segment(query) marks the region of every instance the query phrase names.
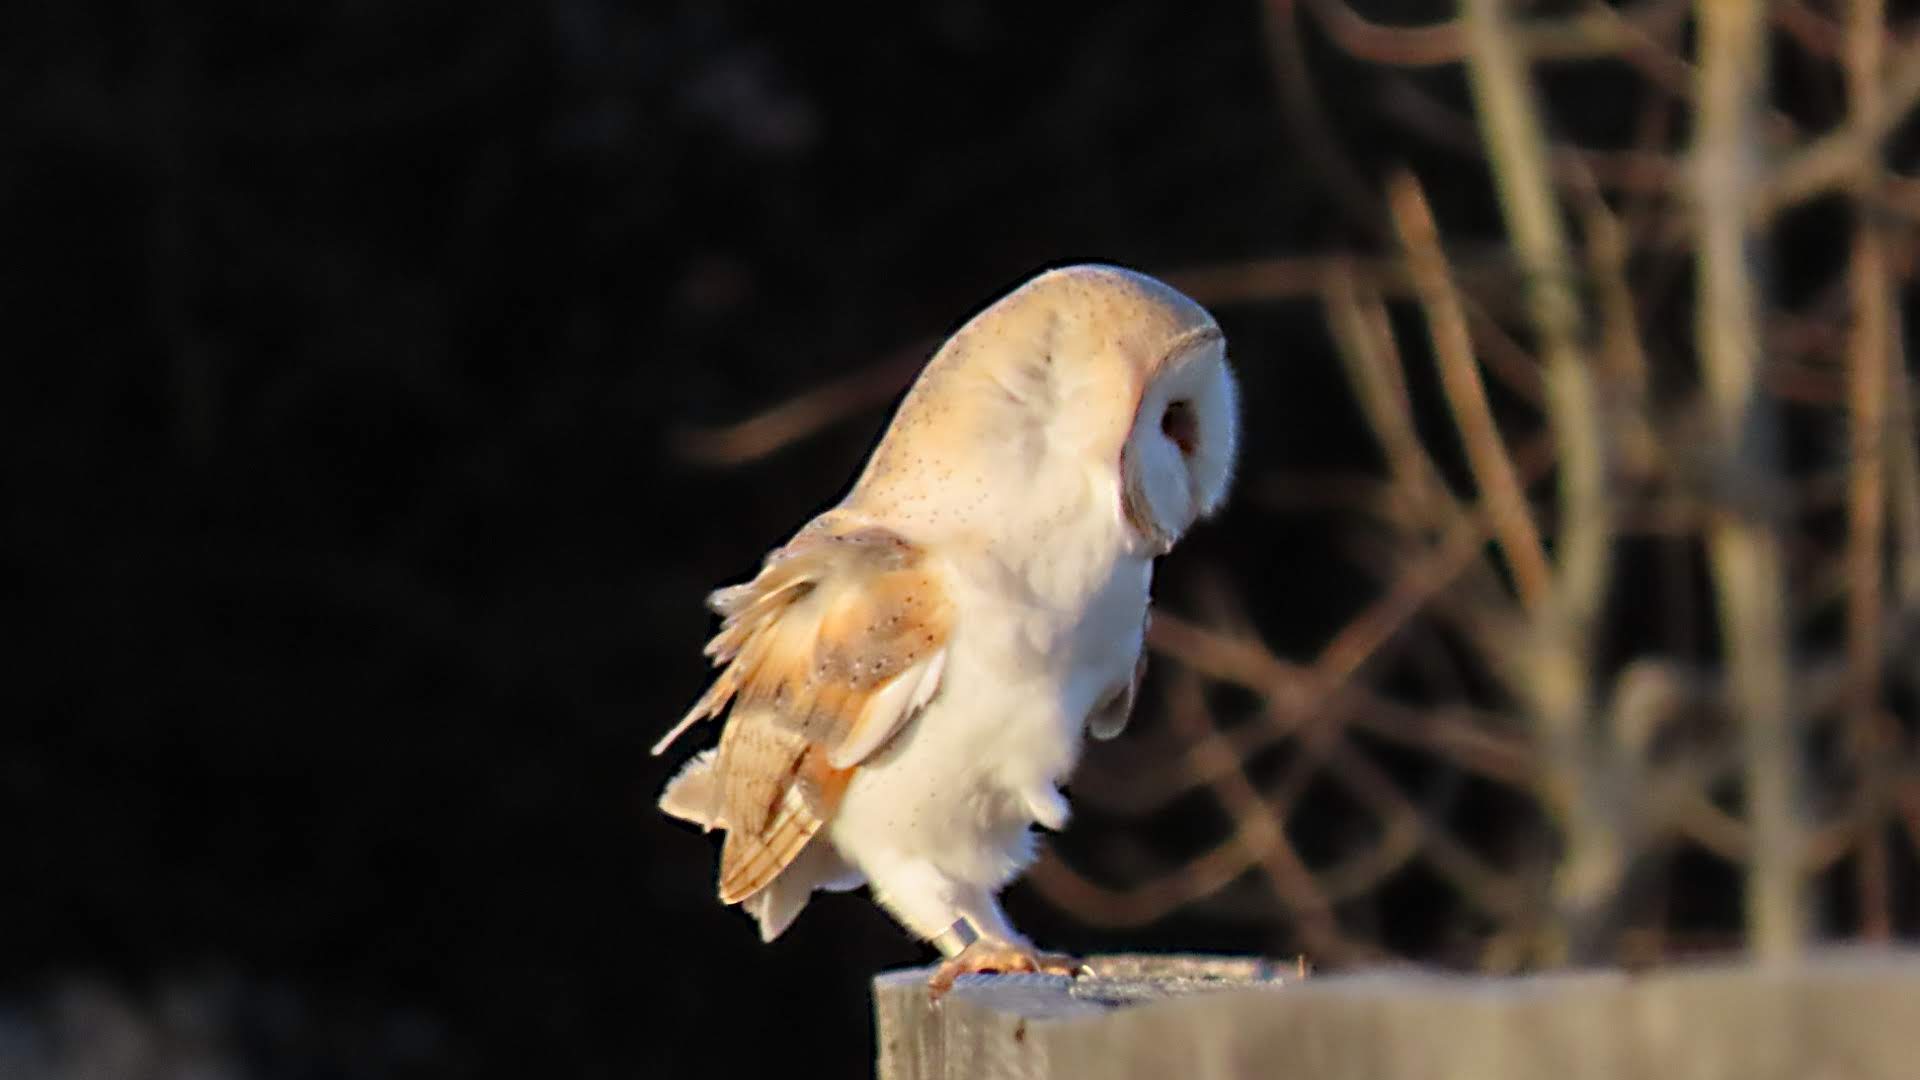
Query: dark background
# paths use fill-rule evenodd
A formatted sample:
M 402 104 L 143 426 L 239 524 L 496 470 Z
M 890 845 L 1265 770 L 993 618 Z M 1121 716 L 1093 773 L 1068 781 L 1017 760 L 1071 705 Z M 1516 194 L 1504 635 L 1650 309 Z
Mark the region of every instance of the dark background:
M 13 626 L 0 769 L 0 1070 L 87 1042 L 264 1077 L 862 1075 L 871 1065 L 867 979 L 929 955 L 860 898 L 826 897 L 773 947 L 711 896 L 715 844 L 653 811 L 658 787 L 698 739 L 660 761 L 645 752 L 703 686 L 704 592 L 748 573 L 767 549 L 842 492 L 885 417 L 875 408 L 760 461 L 723 469 L 689 459 L 684 437 L 929 342 L 1038 268 L 1091 257 L 1160 272 L 1233 258 L 1349 246 L 1356 238 L 1288 143 L 1258 3 L 912 3 L 855 13 L 725 0 L 148 4 L 71 1 L 13 13 L 0 40 L 0 294 L 8 619 Z M 1365 446 L 1316 322 L 1274 307 L 1219 310 L 1245 381 L 1249 467 L 1326 465 Z M 1309 542 L 1237 509 L 1168 561 L 1172 604 L 1196 559 L 1241 566 L 1256 581 L 1314 554 Z M 1287 950 L 1287 931 L 1172 926 L 1143 935 L 1090 935 L 1016 886 L 1015 919 L 1056 947 L 1174 946 Z M 1261 589 L 1263 628 L 1280 647 L 1313 648 L 1360 585 L 1330 573 Z M 1455 220 L 1488 215 L 1477 163 L 1441 157 L 1427 184 Z M 1342 117 L 1353 150 L 1382 160 L 1410 152 L 1356 109 Z M 1343 112 L 1344 68 L 1319 73 Z

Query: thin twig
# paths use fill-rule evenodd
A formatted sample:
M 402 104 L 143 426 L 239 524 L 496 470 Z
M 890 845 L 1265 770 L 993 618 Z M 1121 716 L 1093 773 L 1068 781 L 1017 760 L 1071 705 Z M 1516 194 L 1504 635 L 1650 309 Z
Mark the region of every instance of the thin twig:
M 1235 841 L 1251 855 L 1266 877 L 1277 899 L 1289 910 L 1308 949 L 1322 955 L 1338 953 L 1340 933 L 1331 905 L 1284 831 L 1285 816 L 1273 813 L 1257 788 L 1246 777 L 1242 760 L 1233 756 L 1230 768 L 1223 769 L 1210 787 L 1216 799 L 1235 824 Z M 1231 755 L 1218 738 L 1205 738 L 1199 745 L 1201 755 Z M 1211 723 L 1203 702 L 1196 702 L 1197 714 Z M 1191 696 L 1198 697 L 1197 685 Z
M 1336 44 L 1353 57 L 1375 63 L 1406 67 L 1442 66 L 1461 62 L 1468 58 L 1467 31 L 1459 18 L 1417 26 L 1392 26 L 1370 21 L 1341 0 L 1308 0 L 1307 6 Z M 1638 40 L 1624 31 L 1630 20 L 1646 30 L 1660 30 L 1678 25 L 1685 17 L 1686 5 L 1668 0 L 1648 0 L 1625 15 L 1600 6 L 1569 16 L 1519 21 L 1513 28 L 1515 48 L 1531 59 L 1541 61 L 1585 60 L 1617 54 L 1633 47 Z
M 1050 903 L 1092 927 L 1116 929 L 1148 925 L 1224 889 L 1248 870 L 1252 861 L 1242 845 L 1231 838 L 1172 868 L 1125 887 L 1109 887 L 1095 883 L 1050 853 L 1030 869 L 1026 878 Z
M 1318 296 L 1329 276 L 1342 273 L 1368 289 L 1391 294 L 1407 294 L 1410 288 L 1401 259 L 1371 259 L 1343 254 L 1280 256 L 1205 264 L 1170 271 L 1163 275 L 1169 283 L 1208 307 L 1237 304 L 1312 299 Z
M 1522 601 L 1529 610 L 1538 611 L 1548 598 L 1552 577 L 1540 535 L 1494 418 L 1474 358 L 1465 315 L 1451 280 L 1431 213 L 1415 179 L 1402 172 L 1390 183 L 1389 202 L 1427 318 L 1430 337 L 1442 377 L 1442 385 L 1466 449 L 1469 462 L 1490 512 L 1491 522 Z
M 1385 304 L 1371 291 L 1362 298 L 1351 273 L 1335 273 L 1324 281 L 1324 297 L 1330 331 L 1354 392 L 1397 482 L 1416 504 L 1430 507 L 1437 501 L 1454 502 L 1439 471 L 1419 437 L 1399 352 L 1392 336 Z
M 1370 237 L 1382 238 L 1389 234 L 1371 181 L 1340 144 L 1314 85 L 1306 50 L 1300 36 L 1295 0 L 1266 0 L 1262 7 L 1272 69 L 1278 81 L 1282 105 L 1291 128 L 1292 142 L 1317 167 L 1323 188 L 1351 223 Z
M 819 431 L 884 404 L 902 392 L 925 364 L 933 344 L 925 342 L 909 347 L 880 362 L 816 386 L 747 419 L 715 428 L 686 429 L 673 437 L 678 453 L 687 460 L 712 467 L 735 467 L 765 458 Z
M 1300 667 L 1276 656 L 1257 640 L 1213 630 L 1168 613 L 1156 613 L 1149 634 L 1149 644 L 1199 673 L 1262 694 L 1281 717 L 1313 714 L 1350 716 L 1352 725 L 1387 740 L 1430 749 L 1481 775 L 1510 784 L 1527 782 L 1533 768 L 1531 755 L 1524 746 L 1464 721 L 1455 722 L 1446 709 L 1421 712 L 1391 703 L 1359 687 L 1341 687 L 1339 704 L 1329 697 L 1332 681 L 1369 651 L 1356 646 L 1336 653 L 1329 647 L 1314 668 Z M 1243 736 L 1238 729 L 1226 737 L 1246 740 L 1239 748 L 1244 756 L 1258 752 L 1294 729 L 1286 725 L 1274 735 Z M 1377 643 L 1384 628 L 1399 625 L 1378 610 L 1375 622 L 1356 618 L 1350 625 L 1364 625 L 1366 641 Z M 1450 563 L 1436 551 L 1426 574 L 1439 577 Z
M 1619 444 L 1613 453 L 1617 468 L 1631 476 L 1650 476 L 1659 469 L 1662 453 L 1648 413 L 1649 365 L 1628 268 L 1631 251 L 1631 234 L 1608 205 L 1589 176 L 1570 186 L 1584 226 L 1588 272 L 1594 282 L 1600 328 L 1599 367 L 1606 391 L 1598 397 L 1603 422 Z
M 1650 782 L 1645 798 L 1662 825 L 1726 862 L 1750 867 L 1759 857 L 1751 824 L 1717 806 L 1704 792 L 1705 777 L 1668 774 Z M 1798 872 L 1810 876 L 1829 871 L 1857 847 L 1864 835 L 1877 830 L 1881 816 L 1860 805 L 1850 806 L 1833 820 L 1809 830 L 1799 852 Z
M 1547 398 L 1539 362 L 1512 337 L 1483 301 L 1463 290 L 1460 296 L 1461 305 L 1467 315 L 1472 338 L 1479 346 L 1477 355 L 1486 371 L 1492 374 L 1501 385 L 1531 406 L 1537 408 L 1544 406 Z
M 1884 84 L 1877 90 L 1878 107 L 1870 117 L 1855 112 L 1845 125 L 1799 149 L 1764 185 L 1749 185 L 1747 201 L 1756 219 L 1767 220 L 1783 208 L 1852 184 L 1863 166 L 1879 162 L 1882 143 L 1920 102 L 1920 42 L 1908 42 L 1895 49 L 1892 57 L 1876 69 L 1886 72 Z
M 1907 372 L 1902 347 L 1901 313 L 1898 305 L 1890 305 L 1888 336 L 1890 378 L 1887 433 L 1883 442 L 1895 554 L 1893 582 L 1901 611 L 1920 614 L 1920 433 L 1916 432 L 1914 417 L 1915 399 L 1912 376 Z
M 1416 526 L 1428 516 L 1409 502 L 1412 493 L 1396 481 L 1383 480 L 1371 471 L 1317 470 L 1306 474 L 1279 470 L 1241 484 L 1236 497 L 1279 512 L 1317 514 L 1344 512 L 1365 516 L 1396 528 Z
M 1613 150 L 1584 147 L 1562 142 L 1549 142 L 1547 161 L 1552 176 L 1563 183 L 1571 183 L 1583 175 L 1606 190 L 1632 194 L 1665 196 L 1675 190 L 1684 174 L 1682 163 L 1669 153 L 1643 148 Z M 1401 122 L 1434 143 L 1478 159 L 1487 153 L 1482 130 L 1475 121 L 1408 77 L 1391 79 L 1380 96 L 1381 104 Z
M 1343 744 L 1328 756 L 1329 773 L 1362 804 L 1383 821 L 1390 837 L 1398 831 L 1412 834 L 1397 847 L 1389 848 L 1385 838 L 1380 845 L 1383 850 L 1364 863 L 1349 863 L 1322 873 L 1322 883 L 1331 895 L 1340 896 L 1369 874 L 1382 878 L 1398 866 L 1389 856 L 1404 850 L 1418 853 L 1468 901 L 1489 917 L 1511 921 L 1525 914 L 1526 901 L 1517 887 L 1453 837 L 1448 829 L 1424 813 L 1400 791 L 1391 778 L 1357 749 Z
M 1633 291 L 1634 307 L 1643 326 L 1649 323 L 1661 302 L 1672 295 L 1670 283 L 1684 261 L 1678 253 L 1646 244 L 1647 238 L 1659 231 L 1661 215 L 1672 212 L 1670 195 L 1683 191 L 1684 183 L 1677 182 L 1666 191 L 1629 190 L 1618 213 L 1619 226 L 1625 248 L 1632 257 L 1655 260 L 1655 272 L 1642 274 Z M 1657 94 L 1646 94 L 1643 99 L 1634 137 L 1634 150 L 1643 157 L 1662 156 L 1670 152 L 1675 110 L 1669 99 Z
M 1774 0 L 1771 6 L 1774 24 L 1808 52 L 1824 59 L 1840 59 L 1846 47 L 1846 32 L 1831 20 L 1800 0 Z M 1884 26 L 1878 26 L 1875 33 L 1884 33 Z

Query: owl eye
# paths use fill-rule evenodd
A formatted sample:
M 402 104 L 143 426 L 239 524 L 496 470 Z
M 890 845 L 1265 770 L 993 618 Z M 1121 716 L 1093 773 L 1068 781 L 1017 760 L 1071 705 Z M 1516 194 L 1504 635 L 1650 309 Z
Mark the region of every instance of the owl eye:
M 1164 435 L 1177 446 L 1183 455 L 1190 456 L 1195 452 L 1198 436 L 1198 421 L 1192 402 L 1185 400 L 1177 400 L 1169 404 L 1161 419 L 1161 429 Z

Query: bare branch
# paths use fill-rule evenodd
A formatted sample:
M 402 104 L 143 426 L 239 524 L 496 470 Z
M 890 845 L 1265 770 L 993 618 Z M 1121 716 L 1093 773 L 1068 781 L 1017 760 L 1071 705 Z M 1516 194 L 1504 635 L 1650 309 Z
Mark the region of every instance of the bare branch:
M 1313 82 L 1307 54 L 1300 37 L 1295 0 L 1266 0 L 1262 7 L 1273 71 L 1279 82 L 1282 107 L 1286 112 L 1295 143 L 1318 168 L 1324 189 L 1354 226 L 1375 238 L 1388 235 L 1372 181 L 1353 161 L 1337 139 Z
M 1894 585 L 1902 611 L 1920 612 L 1920 434 L 1915 430 L 1913 380 L 1907 371 L 1900 344 L 1904 337 L 1898 305 L 1889 308 L 1889 367 L 1891 371 L 1887 433 L 1883 443 L 1894 537 L 1895 562 Z
M 1350 862 L 1322 873 L 1322 883 L 1330 895 L 1340 896 L 1370 875 L 1379 880 L 1399 867 L 1393 858 L 1401 853 L 1423 852 L 1425 860 L 1475 907 L 1492 918 L 1518 922 L 1528 912 L 1524 894 L 1517 886 L 1456 840 L 1442 824 L 1430 818 L 1401 793 L 1390 777 L 1353 747 L 1342 745 L 1329 756 L 1329 773 L 1385 823 L 1388 833 L 1372 857 L 1363 862 Z
M 1313 713 L 1348 716 L 1352 725 L 1388 741 L 1427 748 L 1480 775 L 1510 784 L 1527 783 L 1532 771 L 1531 755 L 1525 747 L 1464 720 L 1466 713 L 1440 709 L 1424 712 L 1393 704 L 1356 686 L 1339 687 L 1337 700 L 1331 682 L 1347 664 L 1356 664 L 1366 650 L 1323 651 L 1321 663 L 1310 669 L 1285 662 L 1256 640 L 1212 630 L 1171 614 L 1157 612 L 1149 634 L 1150 645 L 1197 672 L 1263 694 L 1280 717 L 1298 717 Z M 1240 742 L 1240 755 L 1248 757 L 1295 730 L 1293 724 L 1283 724 L 1246 737 L 1238 730 L 1225 737 Z M 1379 642 L 1379 627 L 1390 619 L 1367 623 L 1366 641 Z
M 1561 183 L 1590 182 L 1610 191 L 1666 196 L 1679 186 L 1683 173 L 1680 161 L 1670 154 L 1651 148 L 1616 150 L 1593 149 L 1562 142 L 1548 142 L 1548 163 L 1552 176 Z M 1413 131 L 1441 146 L 1478 158 L 1487 152 L 1481 129 L 1471 117 L 1448 105 L 1407 77 L 1391 80 L 1382 95 L 1382 105 Z
M 1168 272 L 1165 280 L 1208 306 L 1287 300 L 1308 300 L 1318 297 L 1328 277 L 1338 274 L 1347 276 L 1373 290 L 1390 293 L 1406 293 L 1409 287 L 1401 260 L 1395 259 L 1369 259 L 1345 255 L 1323 256 L 1281 256 L 1206 265 Z
M 1586 60 L 1620 53 L 1634 47 L 1639 41 L 1625 29 L 1636 23 L 1643 32 L 1666 32 L 1684 21 L 1686 5 L 1668 0 L 1648 0 L 1625 16 L 1601 5 L 1569 17 L 1528 19 L 1513 26 L 1514 47 L 1528 58 L 1541 61 Z M 1368 20 L 1341 0 L 1308 0 L 1307 6 L 1337 45 L 1354 57 L 1376 63 L 1406 67 L 1440 66 L 1462 62 L 1468 57 L 1467 31 L 1458 18 L 1420 26 L 1390 26 Z
M 1582 657 L 1606 587 L 1610 533 L 1606 479 L 1608 455 L 1592 373 L 1580 342 L 1583 321 L 1574 289 L 1575 269 L 1547 170 L 1547 144 L 1521 54 L 1515 49 L 1502 0 L 1466 0 L 1465 21 L 1473 57 L 1469 73 L 1509 232 L 1522 265 L 1534 331 L 1541 343 L 1548 393 L 1548 417 L 1559 447 L 1561 531 L 1558 542 L 1560 577 L 1555 616 L 1565 622 L 1564 652 Z
M 1909 42 L 1894 49 L 1892 57 L 1875 69 L 1889 72 L 1875 92 L 1877 106 L 1869 116 L 1856 111 L 1845 125 L 1803 147 L 1779 168 L 1765 185 L 1748 185 L 1750 206 L 1756 218 L 1765 220 L 1789 206 L 1854 183 L 1863 168 L 1879 169 L 1882 143 L 1920 102 L 1920 42 Z
M 1392 336 L 1384 303 L 1373 292 L 1361 298 L 1351 274 L 1335 273 L 1323 283 L 1329 327 L 1350 383 L 1398 484 L 1416 504 L 1430 507 L 1436 502 L 1454 503 L 1450 491 L 1421 441 L 1415 424 L 1400 355 Z
M 674 444 L 681 457 L 706 466 L 734 467 L 765 458 L 826 428 L 880 406 L 904 391 L 925 363 L 933 344 L 924 342 L 901 351 L 879 363 L 819 385 L 747 419 L 716 428 L 687 429 L 675 434 Z
M 1839 59 L 1845 50 L 1845 32 L 1831 20 L 1800 0 L 1773 0 L 1772 17 L 1775 25 L 1784 31 L 1806 51 L 1822 58 Z M 1883 27 L 1876 27 L 1876 33 L 1883 32 Z
M 1473 472 L 1489 508 L 1492 524 L 1524 605 L 1535 612 L 1546 602 L 1551 586 L 1551 574 L 1540 536 L 1511 460 L 1497 429 L 1473 355 L 1465 315 L 1451 280 L 1430 211 L 1415 179 L 1403 172 L 1390 185 L 1389 202 L 1428 321 L 1430 335 L 1446 395 L 1464 443 Z
M 1885 534 L 1884 452 L 1889 366 L 1891 294 L 1883 229 L 1863 203 L 1857 211 L 1848 278 L 1854 312 L 1847 366 L 1850 439 L 1846 576 L 1848 592 L 1848 650 L 1850 669 L 1850 741 L 1864 776 L 1877 776 L 1879 763 L 1897 748 L 1898 734 L 1883 723 L 1880 694 L 1883 557 Z M 1883 0 L 1853 0 L 1848 13 L 1845 59 L 1853 125 L 1870 129 L 1879 122 L 1885 10 Z M 1888 941 L 1892 935 L 1886 843 L 1877 831 L 1861 848 L 1856 864 L 1862 932 L 1869 940 Z M 1858 172 L 1856 191 L 1871 194 L 1882 170 L 1871 159 Z M 1882 805 L 1881 784 L 1870 780 L 1868 798 L 1878 817 Z
M 1252 856 L 1278 899 L 1289 911 L 1308 950 L 1326 956 L 1341 954 L 1340 933 L 1330 902 L 1284 832 L 1285 815 L 1273 813 L 1262 796 L 1245 775 L 1242 762 L 1216 737 L 1209 737 L 1197 748 L 1202 756 L 1222 756 L 1220 774 L 1211 787 L 1215 797 L 1235 824 L 1235 842 Z M 1198 707 L 1202 715 L 1205 711 L 1203 702 Z
M 1771 420 L 1757 386 L 1759 305 L 1753 270 L 1754 242 L 1744 208 L 1759 185 L 1757 112 L 1766 95 L 1765 7 L 1754 0 L 1700 0 L 1700 113 L 1697 126 L 1695 210 L 1701 222 L 1697 339 L 1720 446 L 1760 475 L 1770 475 L 1776 463 Z M 1731 677 L 1731 694 L 1744 736 L 1747 801 L 1756 841 L 1747 890 L 1748 927 L 1753 948 L 1765 960 L 1782 962 L 1799 954 L 1807 920 L 1801 893 L 1797 740 L 1792 725 L 1784 582 L 1778 538 L 1769 523 L 1727 508 L 1716 515 L 1708 538 Z

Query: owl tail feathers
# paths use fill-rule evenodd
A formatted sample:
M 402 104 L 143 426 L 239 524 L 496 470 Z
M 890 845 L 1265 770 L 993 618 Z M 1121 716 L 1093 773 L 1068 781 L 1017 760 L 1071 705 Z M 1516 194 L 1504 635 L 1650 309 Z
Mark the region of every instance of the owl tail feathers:
M 832 876 L 832 858 L 808 857 L 823 846 L 809 843 L 810 834 L 793 835 L 788 842 L 802 849 L 772 873 L 771 879 L 757 884 L 744 896 L 728 897 L 723 887 L 722 898 L 739 904 L 759 922 L 762 940 L 771 941 L 785 930 L 805 905 L 814 888 Z M 721 812 L 721 787 L 716 769 L 716 752 L 709 750 L 696 756 L 668 783 L 659 800 L 659 807 L 667 814 L 700 826 L 704 831 L 727 828 Z M 729 833 L 729 848 L 738 842 Z M 750 846 L 759 851 L 764 845 L 755 843 Z
M 668 783 L 659 800 L 660 809 L 671 816 L 696 824 L 706 831 L 726 827 L 721 815 L 721 789 L 715 769 L 716 751 L 708 750 L 697 755 Z
M 859 887 L 865 879 L 845 863 L 828 843 L 817 839 L 808 844 L 796 858 L 772 881 L 741 903 L 742 908 L 756 919 L 764 942 L 771 942 L 787 929 L 805 906 L 815 890 L 843 891 Z
M 742 909 L 757 920 L 763 942 L 771 942 L 787 929 L 812 896 L 812 888 L 796 880 L 795 875 L 789 872 L 776 879 L 767 886 L 741 903 Z
M 758 922 L 763 941 L 771 942 L 788 928 L 816 890 L 843 891 L 859 887 L 865 881 L 823 840 L 812 837 L 818 819 L 809 819 L 804 826 L 798 813 L 790 812 L 770 830 L 770 836 L 758 841 L 738 840 L 756 857 L 750 861 L 768 880 L 734 884 L 734 890 L 722 889 L 722 899 L 737 903 Z M 697 755 L 668 783 L 658 803 L 665 813 L 700 826 L 703 830 L 728 829 L 721 811 L 721 786 L 716 770 L 717 752 L 710 750 Z M 797 792 L 791 798 L 797 804 L 804 804 Z

